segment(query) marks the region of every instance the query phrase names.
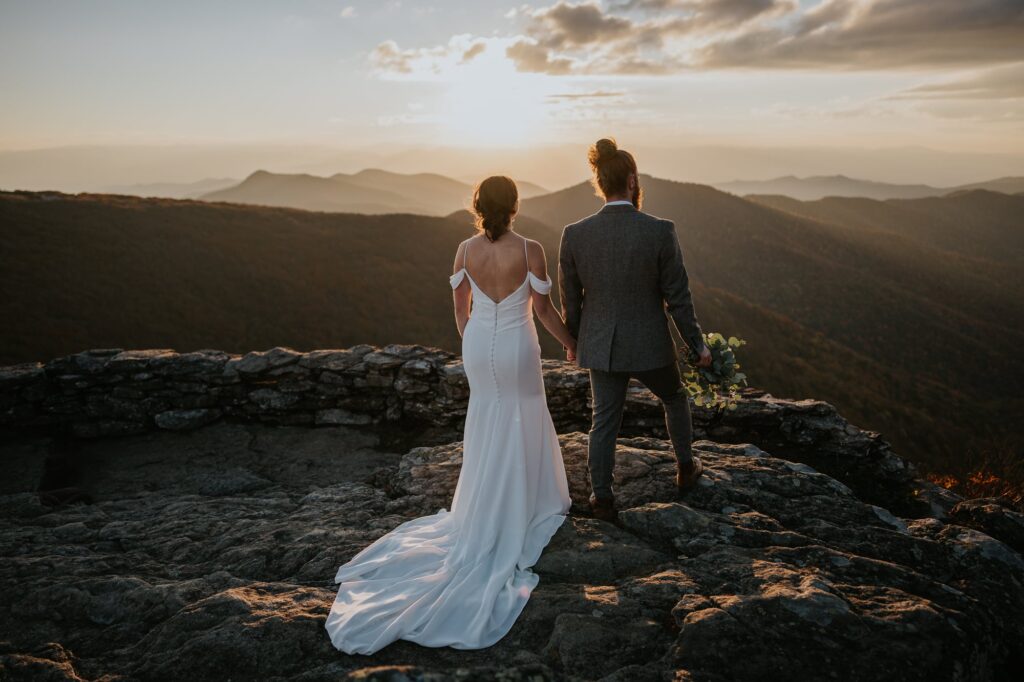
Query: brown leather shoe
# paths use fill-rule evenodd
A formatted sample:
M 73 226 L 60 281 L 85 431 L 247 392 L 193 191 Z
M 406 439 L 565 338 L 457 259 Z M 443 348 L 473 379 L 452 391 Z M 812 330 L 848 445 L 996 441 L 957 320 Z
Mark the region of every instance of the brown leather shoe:
M 704 468 L 702 463 L 698 457 L 692 456 L 692 466 L 683 472 L 678 465 L 675 478 L 676 485 L 679 492 L 683 492 L 692 488 L 703 473 Z
M 618 517 L 618 512 L 614 504 L 614 497 L 604 498 L 598 498 L 592 492 L 589 498 L 589 500 L 593 517 L 601 520 L 614 523 Z

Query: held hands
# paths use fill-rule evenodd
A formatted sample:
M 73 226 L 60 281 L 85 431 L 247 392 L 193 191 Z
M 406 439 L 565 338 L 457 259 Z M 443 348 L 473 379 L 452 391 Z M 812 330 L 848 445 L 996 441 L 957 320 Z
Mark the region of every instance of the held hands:
M 566 353 L 566 358 L 568 362 L 576 363 L 577 359 L 576 352 L 577 349 L 575 340 L 570 345 L 565 347 Z
M 698 367 L 707 367 L 711 365 L 712 361 L 712 356 L 710 351 L 706 344 L 702 346 L 702 347 L 697 364 Z

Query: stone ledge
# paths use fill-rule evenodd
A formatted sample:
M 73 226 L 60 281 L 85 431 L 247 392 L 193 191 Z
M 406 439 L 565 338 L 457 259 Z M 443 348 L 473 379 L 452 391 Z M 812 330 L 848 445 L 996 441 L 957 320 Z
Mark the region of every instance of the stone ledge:
M 282 347 L 236 355 L 210 348 L 181 354 L 171 349 L 93 349 L 49 361 L 0 368 L 0 427 L 61 431 L 83 438 L 131 435 L 159 429 L 190 430 L 219 419 L 282 425 L 352 425 L 379 430 L 422 424 L 456 437 L 462 429 L 470 391 L 460 357 L 436 348 L 395 344 L 302 352 Z M 903 515 L 944 517 L 961 499 L 920 477 L 911 464 L 896 455 L 879 434 L 848 423 L 829 402 L 779 399 L 757 389 L 744 389 L 737 409 L 720 413 L 693 405 L 694 436 L 725 442 L 751 442 L 779 457 L 807 463 L 846 483 L 866 499 Z M 590 416 L 590 392 L 587 372 L 563 361 L 543 360 L 544 379 L 551 416 L 559 433 L 588 429 Z M 665 437 L 664 419 L 656 398 L 638 383 L 630 389 L 623 424 L 623 435 Z

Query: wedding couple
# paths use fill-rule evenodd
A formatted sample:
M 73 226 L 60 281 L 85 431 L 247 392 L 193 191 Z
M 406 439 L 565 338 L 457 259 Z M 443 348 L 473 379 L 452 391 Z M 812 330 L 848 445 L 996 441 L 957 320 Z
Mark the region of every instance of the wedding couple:
M 704 366 L 712 362 L 693 308 L 681 251 L 672 222 L 640 212 L 642 194 L 635 157 L 603 138 L 588 150 L 594 185 L 607 204 L 598 212 L 564 228 L 559 253 L 559 282 L 564 319 L 549 300 L 551 285 L 541 244 L 514 233 L 511 223 L 518 210 L 518 192 L 513 180 L 496 175 L 481 182 L 472 201 L 480 233 L 459 245 L 450 279 L 470 394 L 464 434 L 462 466 L 450 510 L 404 522 L 357 554 L 337 571 L 338 594 L 325 623 L 334 646 L 347 653 L 370 654 L 400 638 L 426 646 L 477 649 L 493 645 L 511 629 L 540 578 L 531 569 L 569 511 L 571 502 L 558 439 L 547 407 L 534 314 L 566 350 L 568 360 L 589 369 L 593 401 L 593 419 L 589 442 L 590 504 L 594 517 L 612 522 L 616 517 L 612 479 L 616 443 L 630 377 L 638 378 L 660 399 L 677 459 L 676 484 L 681 491 L 693 486 L 704 467 L 691 453 L 691 420 L 687 395 L 682 385 L 666 311 Z

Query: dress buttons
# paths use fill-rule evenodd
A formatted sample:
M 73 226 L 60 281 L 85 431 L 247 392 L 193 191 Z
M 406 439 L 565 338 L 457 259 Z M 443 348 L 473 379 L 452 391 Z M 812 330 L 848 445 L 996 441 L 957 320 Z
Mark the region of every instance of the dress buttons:
M 497 306 L 495 306 L 494 317 L 494 322 L 492 330 L 492 336 L 490 352 L 490 361 L 493 381 L 496 395 L 496 399 L 500 402 L 501 399 L 496 370 L 495 361 L 495 348 L 498 325 L 498 311 Z

